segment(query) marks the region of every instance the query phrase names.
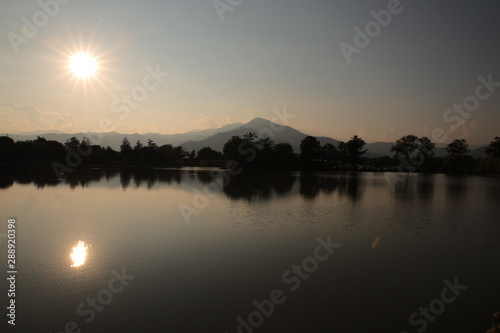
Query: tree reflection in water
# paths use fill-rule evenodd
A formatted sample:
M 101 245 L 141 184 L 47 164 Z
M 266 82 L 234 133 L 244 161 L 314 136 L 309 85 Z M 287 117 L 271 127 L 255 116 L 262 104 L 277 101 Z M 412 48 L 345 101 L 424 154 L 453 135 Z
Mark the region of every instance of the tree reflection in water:
M 65 174 L 58 179 L 50 166 L 25 167 L 3 167 L 0 176 L 0 189 L 6 189 L 16 184 L 32 184 L 38 188 L 43 188 L 47 186 L 59 186 L 66 185 L 73 189 L 79 187 L 87 187 L 93 183 L 103 182 L 120 184 L 123 190 L 132 187 L 138 188 L 143 187 L 149 189 L 160 186 L 169 186 L 173 184 L 181 184 L 202 190 L 206 186 L 221 183 L 223 170 L 215 168 L 197 168 L 171 169 L 136 167 L 112 167 L 96 168 L 88 167 L 75 169 L 73 172 Z M 246 201 L 259 200 L 267 200 L 275 196 L 279 197 L 297 193 L 307 200 L 313 200 L 321 193 L 329 195 L 336 193 L 347 196 L 354 201 L 359 200 L 362 196 L 363 179 L 358 173 L 309 173 L 262 171 L 246 171 L 236 176 L 226 177 L 226 182 L 221 186 L 212 186 L 232 200 L 242 200 Z

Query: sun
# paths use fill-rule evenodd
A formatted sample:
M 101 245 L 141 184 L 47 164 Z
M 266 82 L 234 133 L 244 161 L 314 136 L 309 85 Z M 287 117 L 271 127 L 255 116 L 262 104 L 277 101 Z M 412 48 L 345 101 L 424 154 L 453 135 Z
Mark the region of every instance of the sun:
M 97 71 L 97 61 L 93 56 L 88 53 L 78 53 L 70 56 L 69 68 L 72 73 L 79 79 L 86 79 L 91 77 L 95 75 Z

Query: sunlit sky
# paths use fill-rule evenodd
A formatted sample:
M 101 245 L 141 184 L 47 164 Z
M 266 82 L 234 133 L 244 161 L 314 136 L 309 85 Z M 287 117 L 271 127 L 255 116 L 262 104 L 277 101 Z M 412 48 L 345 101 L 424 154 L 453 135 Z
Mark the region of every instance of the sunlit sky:
M 391 14 L 391 21 L 347 62 L 339 44 L 344 42 L 354 46 L 355 26 L 362 28 L 374 19 L 369 11 L 387 9 L 390 0 L 242 0 L 238 6 L 230 6 L 222 15 L 222 21 L 211 0 L 116 1 L 72 0 L 55 8 L 53 0 L 46 0 L 51 15 L 45 14 L 37 1 L 2 1 L 0 13 L 1 40 L 0 48 L 0 135 L 43 130 L 59 130 L 71 133 L 98 130 L 102 119 L 108 119 L 116 132 L 173 134 L 238 122 L 246 122 L 254 117 L 273 118 L 272 109 L 285 109 L 294 116 L 289 125 L 309 134 L 322 135 L 344 140 L 356 133 L 368 141 L 393 141 L 405 134 L 430 135 L 436 127 L 448 133 L 447 139 L 466 138 L 471 143 L 487 143 L 500 134 L 500 87 L 481 88 L 479 106 L 468 117 L 450 112 L 449 117 L 457 116 L 453 123 L 442 118 L 446 110 L 476 94 L 480 76 L 500 83 L 500 2 L 483 0 L 401 1 L 398 14 Z M 87 53 L 96 63 L 95 73 L 86 78 L 79 77 L 69 66 L 76 53 Z M 133 108 L 119 102 L 122 94 L 147 92 Z M 143 89 L 143 80 L 149 74 L 147 69 L 170 73 L 159 84 L 151 78 L 145 80 L 150 90 Z M 130 109 L 128 115 L 116 111 L 119 106 Z M 23 16 L 35 26 L 24 27 Z

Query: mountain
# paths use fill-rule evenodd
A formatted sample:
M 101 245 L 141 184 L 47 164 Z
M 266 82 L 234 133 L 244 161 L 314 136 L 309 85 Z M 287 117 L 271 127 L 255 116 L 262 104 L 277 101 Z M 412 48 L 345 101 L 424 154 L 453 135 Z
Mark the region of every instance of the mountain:
M 243 125 L 240 123 L 234 123 L 218 128 L 201 130 L 178 134 L 173 134 L 167 135 L 154 133 L 140 134 L 125 134 L 113 132 L 102 133 L 103 137 L 100 145 L 105 147 L 109 146 L 118 151 L 124 137 L 127 137 L 133 146 L 138 140 L 145 144 L 150 139 L 154 141 L 157 145 L 171 144 L 177 146 L 184 142 L 192 140 L 202 140 L 214 135 L 219 132 L 228 131 Z M 58 131 L 36 131 L 27 133 L 9 135 L 12 139 L 24 141 L 27 140 L 35 140 L 39 136 L 49 140 L 54 140 L 63 143 L 72 137 L 75 137 L 80 140 L 87 136 L 93 143 L 97 142 L 98 138 L 96 135 L 88 132 L 82 133 L 66 133 Z
M 475 158 L 483 158 L 487 157 L 486 150 L 487 146 L 483 146 L 475 149 L 472 149 L 469 153 L 469 155 Z
M 35 130 L 35 131 L 19 133 L 19 134 L 24 135 L 35 135 L 51 133 L 64 134 L 66 134 L 66 132 L 58 130 Z
M 300 152 L 300 142 L 308 135 L 297 130 L 291 127 L 277 124 L 262 118 L 254 118 L 253 120 L 232 130 L 218 133 L 203 140 L 193 140 L 180 144 L 186 151 L 198 150 L 204 147 L 210 147 L 218 151 L 222 151 L 225 143 L 233 136 L 242 136 L 249 132 L 253 132 L 260 136 L 270 136 L 275 143 L 290 143 L 295 152 Z M 321 144 L 330 143 L 337 145 L 339 141 L 326 137 L 317 137 Z
M 175 146 L 181 146 L 189 152 L 193 150 L 197 151 L 206 146 L 222 152 L 224 143 L 228 141 L 232 136 L 242 136 L 249 132 L 253 132 L 261 136 L 271 136 L 275 143 L 290 143 L 296 153 L 300 153 L 300 143 L 308 134 L 304 133 L 289 126 L 277 124 L 262 118 L 255 118 L 246 124 L 235 123 L 216 128 L 193 131 L 177 134 L 160 134 L 156 133 L 136 134 L 123 134 L 115 132 L 103 133 L 103 139 L 99 144 L 104 147 L 109 146 L 116 150 L 120 149 L 123 138 L 127 137 L 133 147 L 138 140 L 146 145 L 149 138 L 158 145 L 171 144 Z M 49 140 L 54 140 L 63 143 L 72 137 L 77 137 L 80 141 L 85 136 L 96 144 L 97 138 L 93 133 L 67 133 L 53 130 L 51 131 L 37 131 L 20 134 L 8 135 L 15 140 L 34 140 L 39 136 Z M 394 143 L 388 142 L 376 142 L 365 145 L 367 150 L 366 157 L 392 156 L 395 154 L 389 151 Z M 475 158 L 486 157 L 485 146 L 471 145 L 470 155 Z M 321 144 L 330 143 L 337 146 L 339 141 L 329 137 L 317 137 Z M 442 145 L 436 148 L 435 155 L 439 157 L 445 157 L 447 153 Z
M 392 148 L 393 143 L 387 142 L 377 142 L 373 143 L 369 143 L 364 147 L 369 150 L 367 152 L 365 155 L 367 157 L 373 157 L 388 156 L 392 156 L 395 154 L 392 152 L 390 152 L 391 146 Z

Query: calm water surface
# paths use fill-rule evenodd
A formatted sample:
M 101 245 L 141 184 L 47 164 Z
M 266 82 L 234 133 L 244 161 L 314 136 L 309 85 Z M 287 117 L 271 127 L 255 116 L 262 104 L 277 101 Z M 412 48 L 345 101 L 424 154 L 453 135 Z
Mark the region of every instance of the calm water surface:
M 500 241 L 500 220 L 498 216 L 500 197 L 500 179 L 489 177 L 433 175 L 412 175 L 392 193 L 383 174 L 285 173 L 256 173 L 231 177 L 227 186 L 219 188 L 211 175 L 222 171 L 203 169 L 120 171 L 94 169 L 57 179 L 50 173 L 17 170 L 2 173 L 0 184 L 2 223 L 1 264 L 6 268 L 6 227 L 8 218 L 15 217 L 17 226 L 17 313 L 15 330 L 6 324 L 6 316 L 2 313 L 2 332 L 72 332 L 74 324 L 83 332 L 373 332 L 415 332 L 426 327 L 426 332 L 484 332 L 491 324 L 491 314 L 499 309 L 498 294 Z M 324 261 L 311 260 L 318 245 L 318 237 L 341 245 Z M 270 316 L 258 315 L 254 301 L 265 302 L 276 288 L 282 293 Z M 440 301 L 446 280 L 453 284 L 455 279 L 468 289 L 446 294 L 449 304 Z M 7 284 L 4 279 L 1 293 L 7 307 Z M 429 319 L 417 312 L 430 306 Z M 241 326 L 238 317 L 258 327 Z M 293 271 L 293 266 L 300 267 L 304 262 L 307 270 Z

